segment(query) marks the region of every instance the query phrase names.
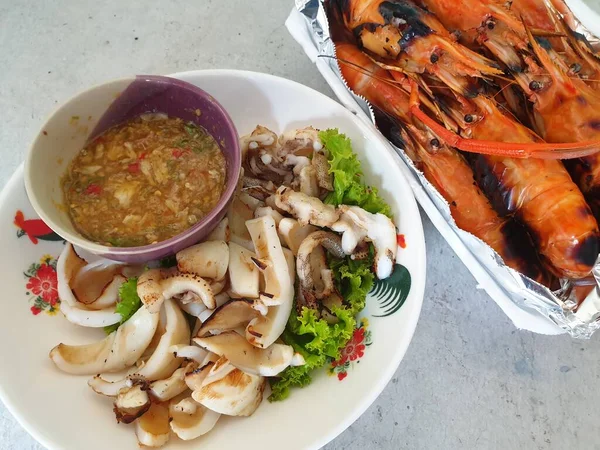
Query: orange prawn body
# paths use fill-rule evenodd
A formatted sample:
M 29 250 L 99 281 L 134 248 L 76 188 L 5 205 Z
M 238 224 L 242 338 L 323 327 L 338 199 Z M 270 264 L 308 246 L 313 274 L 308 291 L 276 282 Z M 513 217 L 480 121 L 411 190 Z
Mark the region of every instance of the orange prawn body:
M 524 91 L 529 95 L 533 93 L 530 87 L 531 83 L 545 83 L 547 79 L 535 62 L 528 47 L 528 40 L 525 26 L 521 20 L 505 7 L 505 3 L 499 0 L 420 0 L 420 3 L 437 16 L 448 29 L 461 32 L 462 42 L 470 46 L 482 46 L 486 48 L 500 61 L 506 66 L 507 71 L 511 73 Z
M 328 15 L 342 21 L 345 28 L 351 32 L 362 47 L 377 64 L 394 72 L 400 72 L 414 78 L 421 74 L 433 75 L 457 94 L 475 98 L 478 94 L 476 79 L 500 74 L 497 64 L 459 44 L 434 15 L 420 8 L 409 0 L 331 0 L 327 3 Z M 525 158 L 534 157 L 557 159 L 581 157 L 597 152 L 600 140 L 580 142 L 564 142 L 554 145 L 543 143 L 510 143 L 458 139 L 451 141 L 444 137 L 448 144 L 465 151 Z M 524 84 L 529 87 L 531 75 L 523 73 L 521 77 Z M 507 21 L 511 19 L 515 27 L 522 24 L 507 14 Z M 494 40 L 488 38 L 488 42 L 501 43 L 503 35 Z M 515 50 L 510 45 L 504 47 L 497 44 L 497 48 Z M 502 8 L 497 6 L 498 14 L 507 12 Z M 516 64 L 520 64 L 520 55 L 515 55 Z M 489 6 L 494 0 L 484 0 L 484 4 Z
M 359 83 L 348 74 L 344 73 L 351 87 L 378 107 L 400 119 L 415 145 L 407 153 L 417 161 L 428 179 L 451 204 L 459 205 L 458 196 L 469 199 L 452 211 L 456 221 L 473 233 L 484 234 L 500 222 L 480 221 L 467 206 L 475 204 L 480 189 L 473 189 L 473 173 L 462 156 L 451 147 L 479 154 L 471 158 L 479 183 L 492 202 L 485 200 L 488 209 L 493 207 L 492 216 L 517 217 L 529 230 L 546 265 L 557 277 L 582 278 L 589 275 L 600 248 L 598 225 L 581 192 L 573 182 L 563 165 L 559 161 L 532 159 L 532 156 L 555 158 L 559 153 L 570 157 L 587 155 L 598 150 L 600 139 L 572 143 L 573 137 L 567 142 L 548 144 L 528 128 L 501 112 L 494 101 L 476 92 L 468 92 L 467 86 L 473 86 L 473 79 L 466 74 L 452 74 L 447 64 L 440 65 L 438 60 L 425 64 L 423 72 L 438 79 L 442 84 L 433 84 L 418 74 L 407 74 L 389 61 L 382 62 L 372 56 L 342 55 L 338 46 L 338 60 L 354 56 L 354 64 L 367 69 L 372 78 L 382 78 L 389 82 L 390 73 L 397 83 L 380 82 L 373 88 L 374 81 Z M 385 8 L 395 7 L 393 17 L 407 23 L 424 22 L 422 10 L 411 16 L 414 5 L 407 1 L 388 2 L 340 0 L 346 8 L 349 4 L 355 8 L 343 10 L 363 26 L 385 15 Z M 458 130 L 444 119 L 444 127 L 419 107 L 420 98 L 417 82 L 435 92 L 435 98 L 442 103 L 446 99 L 453 104 L 436 112 L 429 107 L 439 118 L 451 117 Z M 535 107 L 540 110 L 551 101 L 551 97 L 536 89 L 530 89 L 540 95 Z M 361 42 L 354 23 L 345 16 L 345 24 Z M 441 75 L 446 72 L 452 77 L 451 83 Z M 556 87 L 568 90 L 568 85 L 562 84 Z M 485 236 L 486 242 L 494 242 L 493 238 Z M 488 7 L 493 0 L 482 0 Z M 385 21 L 377 26 L 394 24 Z M 444 37 L 444 32 L 440 30 L 437 36 Z M 537 53 L 535 41 L 532 50 Z M 403 50 L 404 58 L 410 56 Z M 434 137 L 437 145 L 431 145 Z
M 582 278 L 589 275 L 600 249 L 600 237 L 597 223 L 585 199 L 562 164 L 558 161 L 529 158 L 525 159 L 508 158 L 499 156 L 473 155 L 472 159 L 479 184 L 501 214 L 516 214 L 528 228 L 540 253 L 548 265 L 557 276 L 569 278 Z M 494 104 L 487 99 L 481 97 L 473 100 L 481 103 L 479 110 L 485 112 L 485 117 L 466 129 L 475 139 L 484 139 L 523 142 L 529 141 L 534 142 L 539 139 L 531 130 L 515 122 L 496 109 Z
M 600 199 L 600 93 L 594 88 L 596 84 L 574 75 L 570 65 L 558 56 L 547 39 L 535 38 L 522 22 L 517 21 L 513 11 L 522 14 L 535 26 L 546 29 L 559 26 L 563 35 L 569 35 L 572 39 L 563 41 L 569 57 L 577 61 L 578 68 L 590 74 L 600 73 L 600 64 L 594 56 L 577 49 L 583 44 L 571 35 L 564 21 L 538 0 L 516 0 L 508 11 L 498 0 L 419 0 L 430 10 L 443 20 L 444 25 L 461 30 L 479 29 L 479 41 L 484 45 L 513 72 L 517 81 L 532 104 L 535 128 L 545 141 L 557 145 L 557 153 L 566 156 L 558 146 L 567 143 L 580 142 L 581 149 L 586 148 L 586 154 L 580 152 L 581 160 L 567 163 L 573 178 L 586 196 Z M 554 0 L 555 8 L 566 9 L 561 0 Z M 542 20 L 542 8 L 546 19 Z
M 532 96 L 536 124 L 536 128 L 547 142 L 559 143 L 569 141 L 600 140 L 600 92 L 579 78 L 571 77 L 563 70 L 555 65 L 539 43 L 533 41 L 532 46 L 542 64 L 546 67 L 551 78 L 551 82 L 540 87 L 540 92 Z M 568 163 L 569 169 L 575 181 L 585 195 L 596 199 L 600 198 L 600 144 L 596 153 Z
M 559 161 L 530 158 L 513 158 L 497 155 L 473 155 L 469 158 L 474 166 L 477 180 L 497 211 L 502 215 L 515 215 L 525 224 L 546 264 L 556 276 L 571 278 L 583 278 L 589 274 L 600 250 L 598 225 L 582 193 L 573 182 L 566 169 Z M 448 105 L 454 120 L 465 135 L 477 140 L 527 143 L 535 143 L 541 140 L 535 133 L 499 110 L 495 102 L 481 95 L 473 99 L 459 98 Z
M 408 94 L 393 83 L 389 72 L 379 67 L 354 45 L 345 43 L 337 43 L 336 53 L 344 79 L 355 93 L 364 97 L 375 107 L 385 111 L 406 125 L 411 142 L 405 145 L 406 152 L 450 205 L 451 212 L 457 226 L 481 239 L 493 248 L 509 266 L 540 282 L 548 283 L 549 278 L 541 267 L 527 234 L 510 219 L 500 217 L 480 190 L 475 181 L 473 171 L 463 156 L 458 152 L 450 147 L 442 145 L 433 147 L 432 140 L 435 136 L 427 128 L 411 117 Z
M 538 29 L 552 32 L 555 31 L 555 25 L 549 16 L 548 12 L 548 8 L 545 4 L 544 0 L 513 0 L 510 5 L 510 9 L 516 17 L 522 18 L 523 22 L 528 26 Z M 567 6 L 563 0 L 551 0 L 552 5 L 565 19 L 569 26 L 575 27 L 575 19 Z
M 375 57 L 379 58 L 403 71 L 418 73 L 426 72 L 431 64 L 438 63 L 452 67 L 455 75 L 481 76 L 485 74 L 500 74 L 501 72 L 494 62 L 456 43 L 454 38 L 444 27 L 435 16 L 421 9 L 412 2 L 405 0 L 330 0 L 342 13 L 345 26 L 353 33 L 360 45 Z
M 506 66 L 506 71 L 511 74 L 524 92 L 534 103 L 535 107 L 552 101 L 551 95 L 547 95 L 539 88 L 555 81 L 547 74 L 556 66 L 570 76 L 580 76 L 586 78 L 597 78 L 600 73 L 600 63 L 590 52 L 587 42 L 582 36 L 572 32 L 568 25 L 570 14 L 562 18 L 555 7 L 533 0 L 514 1 L 508 9 L 504 1 L 496 0 L 419 0 L 421 4 L 437 15 L 445 26 L 462 33 L 461 41 L 467 45 L 482 45 Z M 536 32 L 563 36 L 550 38 L 534 37 L 529 26 L 535 27 Z M 541 47 L 538 43 L 543 43 L 544 61 L 538 60 Z M 560 0 L 553 1 L 562 10 L 566 8 Z M 531 51 L 531 45 L 537 46 L 537 50 Z

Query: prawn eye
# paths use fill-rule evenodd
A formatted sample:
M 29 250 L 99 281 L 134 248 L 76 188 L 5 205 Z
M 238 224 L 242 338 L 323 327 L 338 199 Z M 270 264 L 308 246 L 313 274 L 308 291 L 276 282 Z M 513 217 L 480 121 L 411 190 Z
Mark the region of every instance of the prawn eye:
M 467 123 L 471 123 L 475 120 L 474 119 L 473 115 L 469 114 L 468 114 L 464 116 L 464 121 Z
M 435 63 L 439 60 L 439 56 L 437 54 L 433 53 L 432 53 L 430 57 L 430 62 L 434 64 Z
M 529 87 L 532 91 L 538 91 L 542 89 L 543 85 L 543 84 L 535 80 L 530 82 Z
M 432 140 L 431 138 L 430 145 L 433 147 L 438 148 L 440 146 L 440 142 L 437 138 L 433 138 Z
M 574 63 L 569 66 L 571 67 L 569 67 L 572 73 L 576 74 L 580 72 L 582 68 L 581 64 L 577 63 Z

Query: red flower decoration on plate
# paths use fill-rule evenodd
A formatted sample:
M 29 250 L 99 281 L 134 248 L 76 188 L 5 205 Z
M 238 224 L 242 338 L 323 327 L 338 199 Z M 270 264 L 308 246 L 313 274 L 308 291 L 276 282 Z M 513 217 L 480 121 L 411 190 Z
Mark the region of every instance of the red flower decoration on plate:
M 36 276 L 31 277 L 25 288 L 31 291 L 34 295 L 41 296 L 43 300 L 51 305 L 55 305 L 58 299 L 57 282 L 57 277 L 56 270 L 51 266 L 47 264 L 41 264 L 36 273 Z
M 362 318 L 358 326 L 354 331 L 352 336 L 346 345 L 344 349 L 341 350 L 339 359 L 331 361 L 331 366 L 328 372 L 332 375 L 336 374 L 339 381 L 341 381 L 346 378 L 348 374 L 348 370 L 354 362 L 359 363 L 364 354 L 366 347 L 372 344 L 371 333 L 368 329 L 368 318 Z
M 342 355 L 341 360 L 345 362 L 346 360 L 354 361 L 364 356 L 365 345 L 363 343 L 365 336 L 365 331 L 363 327 L 360 327 L 355 330 L 351 339 L 346 346 L 342 351 Z
M 41 258 L 39 263 L 32 263 L 28 269 L 23 273 L 27 280 L 26 287 L 30 300 L 34 303 L 30 308 L 33 315 L 37 315 L 44 311 L 50 315 L 54 315 L 58 311 L 60 302 L 58 295 L 57 284 L 56 259 L 49 255 L 45 255 Z

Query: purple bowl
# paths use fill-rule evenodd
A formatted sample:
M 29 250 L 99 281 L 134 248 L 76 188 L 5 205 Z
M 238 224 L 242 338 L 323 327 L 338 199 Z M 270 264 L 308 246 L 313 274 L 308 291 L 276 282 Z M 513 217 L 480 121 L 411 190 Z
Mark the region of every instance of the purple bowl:
M 131 263 L 139 263 L 159 259 L 173 254 L 200 241 L 208 235 L 225 215 L 238 182 L 241 165 L 241 154 L 237 132 L 231 118 L 222 106 L 208 93 L 189 83 L 163 76 L 138 76 L 133 79 L 112 81 L 95 87 L 76 96 L 59 108 L 44 125 L 28 154 L 25 170 L 25 182 L 28 195 L 37 213 L 55 232 L 75 245 L 93 253 L 114 260 Z M 154 244 L 136 247 L 110 247 L 88 240 L 75 230 L 64 208 L 58 207 L 62 202 L 60 179 L 72 159 L 85 144 L 114 126 L 147 112 L 160 112 L 192 122 L 206 129 L 220 145 L 227 163 L 227 176 L 225 190 L 217 205 L 202 219 L 184 232 L 172 238 Z M 69 119 L 72 126 L 73 117 L 87 117 L 93 130 L 82 137 L 65 125 Z M 59 162 L 60 169 L 55 170 L 51 162 L 54 156 Z

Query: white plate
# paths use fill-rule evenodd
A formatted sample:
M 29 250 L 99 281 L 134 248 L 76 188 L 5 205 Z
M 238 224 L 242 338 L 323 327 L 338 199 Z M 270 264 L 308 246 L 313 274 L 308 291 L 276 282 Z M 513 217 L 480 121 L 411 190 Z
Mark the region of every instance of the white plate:
M 273 449 L 295 449 L 318 448 L 333 439 L 361 415 L 376 398 L 393 375 L 405 353 L 411 339 L 421 310 L 425 280 L 425 248 L 421 220 L 412 192 L 398 165 L 398 158 L 387 142 L 341 105 L 314 90 L 291 81 L 260 73 L 225 70 L 182 72 L 173 76 L 197 85 L 214 96 L 230 113 L 240 134 L 247 134 L 259 123 L 277 132 L 310 125 L 321 129 L 335 127 L 349 136 L 363 164 L 367 182 L 376 186 L 393 209 L 395 222 L 405 238 L 406 248 L 399 250 L 398 262 L 407 270 L 396 269 L 395 274 L 410 273 L 410 282 L 399 285 L 395 297 L 370 295 L 363 315 L 369 325 L 355 333 L 357 343 L 347 364 L 317 374 L 312 384 L 303 389 L 295 389 L 286 401 L 275 403 L 264 402 L 252 417 L 222 419 L 212 432 L 195 441 L 184 443 L 173 438 L 166 448 Z M 50 315 L 50 303 L 40 303 L 40 281 L 51 289 L 55 281 L 52 265 L 39 262 L 58 256 L 64 244 L 46 231 L 26 198 L 22 169 L 18 169 L 0 196 L 0 246 L 4 252 L 0 264 L 3 304 L 0 320 L 0 396 L 9 409 L 29 433 L 49 449 L 97 450 L 138 448 L 132 427 L 116 424 L 109 399 L 94 394 L 87 385 L 87 377 L 69 376 L 58 371 L 49 360 L 48 351 L 58 343 L 86 343 L 102 337 L 102 331 L 85 329 L 70 324 L 59 314 Z M 398 290 L 409 294 L 400 309 Z M 37 298 L 42 311 L 35 315 L 31 312 Z M 375 286 L 373 293 L 380 294 L 390 286 Z M 46 293 L 46 300 L 52 300 L 52 293 Z

